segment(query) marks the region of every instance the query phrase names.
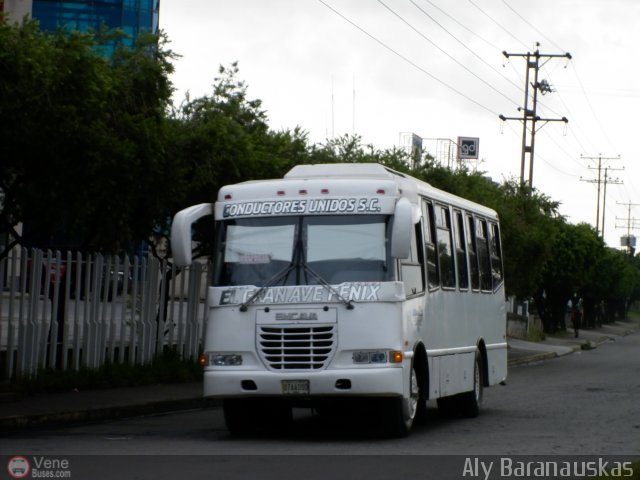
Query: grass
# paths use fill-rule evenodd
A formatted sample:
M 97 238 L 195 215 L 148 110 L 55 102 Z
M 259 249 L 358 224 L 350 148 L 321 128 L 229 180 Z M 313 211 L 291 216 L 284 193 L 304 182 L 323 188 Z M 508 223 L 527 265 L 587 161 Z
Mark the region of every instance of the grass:
M 542 329 L 533 325 L 530 325 L 527 334 L 527 340 L 530 341 L 535 342 L 539 342 L 545 339 L 545 335 Z
M 627 312 L 627 316 L 629 320 L 637 322 L 640 321 L 640 311 L 634 310 L 630 310 Z
M 31 395 L 33 394 L 108 388 L 168 383 L 183 383 L 202 380 L 202 369 L 196 361 L 182 360 L 174 350 L 167 350 L 150 363 L 142 365 L 135 365 L 124 363 L 108 363 L 96 369 L 82 367 L 78 370 L 65 370 L 41 369 L 35 376 L 18 378 L 11 382 L 0 387 L 2 390 Z

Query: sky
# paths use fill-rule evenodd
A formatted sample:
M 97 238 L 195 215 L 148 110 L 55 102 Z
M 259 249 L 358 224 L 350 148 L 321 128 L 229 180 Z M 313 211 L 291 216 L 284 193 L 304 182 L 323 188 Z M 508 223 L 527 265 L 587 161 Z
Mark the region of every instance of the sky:
M 521 178 L 522 122 L 518 120 L 501 121 L 499 116 L 522 117 L 525 93 L 526 53 L 559 56 L 540 59 L 539 80 L 546 80 L 554 91 L 538 96 L 538 113 L 542 119 L 568 118 L 568 122 L 538 122 L 535 139 L 533 187 L 560 204 L 560 213 L 573 223 L 586 222 L 595 227 L 598 204 L 598 166 L 600 162 L 600 201 L 598 221 L 608 246 L 619 247 L 621 235 L 639 233 L 627 227 L 640 226 L 640 145 L 637 116 L 640 109 L 640 51 L 640 2 L 633 0 L 370 0 L 162 0 L 160 4 L 160 26 L 171 42 L 169 46 L 179 56 L 171 79 L 175 88 L 174 101 L 178 105 L 188 92 L 192 99 L 210 94 L 219 67 L 238 61 L 238 79 L 246 83 L 248 99 L 260 99 L 272 130 L 304 129 L 311 143 L 325 143 L 328 138 L 358 134 L 363 144 L 385 149 L 403 145 L 407 134 L 422 136 L 424 149 L 438 157 L 447 148 L 435 139 L 479 138 L 479 159 L 468 164 L 498 181 Z

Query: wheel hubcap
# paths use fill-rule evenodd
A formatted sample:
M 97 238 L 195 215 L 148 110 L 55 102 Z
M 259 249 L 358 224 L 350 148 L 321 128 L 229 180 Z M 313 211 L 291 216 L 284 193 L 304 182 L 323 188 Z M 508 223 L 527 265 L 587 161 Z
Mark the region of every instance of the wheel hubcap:
M 408 402 L 408 409 L 409 419 L 413 419 L 416 413 L 419 399 L 419 388 L 417 376 L 415 369 L 411 370 L 410 395 Z
M 475 370 L 474 373 L 474 390 L 476 401 L 480 400 L 481 391 L 480 380 L 480 376 L 479 365 L 476 364 Z

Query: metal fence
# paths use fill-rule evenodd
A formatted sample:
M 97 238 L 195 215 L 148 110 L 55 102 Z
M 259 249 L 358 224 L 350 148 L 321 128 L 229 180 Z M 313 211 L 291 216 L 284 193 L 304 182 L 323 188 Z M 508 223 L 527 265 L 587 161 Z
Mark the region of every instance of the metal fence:
M 206 316 L 205 301 L 209 264 L 196 262 L 190 268 L 178 270 L 167 262 L 154 257 L 134 258 L 96 254 L 84 256 L 78 253 L 21 249 L 0 260 L 0 378 L 34 375 L 42 368 L 78 369 L 82 366 L 96 368 L 107 362 L 138 364 L 147 363 L 167 348 L 173 349 L 183 358 L 197 358 L 201 348 Z

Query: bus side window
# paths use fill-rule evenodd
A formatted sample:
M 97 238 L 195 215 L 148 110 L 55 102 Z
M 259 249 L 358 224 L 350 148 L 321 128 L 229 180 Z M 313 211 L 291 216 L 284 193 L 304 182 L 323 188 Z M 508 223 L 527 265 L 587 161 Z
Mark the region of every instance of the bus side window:
M 467 231 L 468 235 L 467 239 L 469 263 L 471 276 L 471 286 L 473 290 L 478 290 L 480 286 L 478 259 L 476 244 L 476 237 L 475 232 L 476 232 L 474 219 L 471 215 L 467 215 L 467 223 L 468 227 Z
M 438 249 L 442 286 L 445 287 L 456 287 L 454 256 L 453 258 L 451 228 L 451 221 L 449 209 L 443 206 L 438 206 L 437 231 Z
M 503 273 L 502 258 L 500 234 L 498 225 L 492 222 L 490 225 L 491 227 L 491 237 L 490 246 L 491 260 L 492 274 L 494 282 L 494 286 L 498 285 L 503 279 Z
M 402 280 L 405 286 L 405 291 L 408 296 L 424 292 L 424 280 L 422 244 L 421 223 L 419 223 L 414 226 L 411 242 L 410 257 L 401 261 L 401 272 Z
M 490 255 L 488 239 L 487 222 L 483 219 L 477 219 L 476 224 L 476 238 L 480 277 L 480 285 L 482 290 L 488 291 L 492 290 L 491 260 Z
M 467 261 L 467 245 L 465 241 L 464 226 L 464 219 L 461 211 L 457 210 L 455 212 L 455 224 L 456 228 L 455 241 L 459 288 L 462 290 L 468 289 L 469 285 L 469 279 Z
M 426 258 L 426 265 L 428 285 L 430 289 L 435 289 L 440 286 L 440 282 L 437 255 L 436 243 L 435 222 L 433 206 L 431 202 L 423 201 L 422 205 L 424 228 L 424 235 Z

